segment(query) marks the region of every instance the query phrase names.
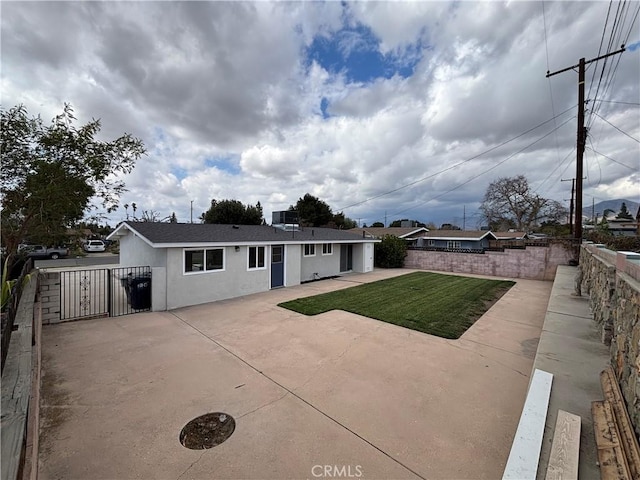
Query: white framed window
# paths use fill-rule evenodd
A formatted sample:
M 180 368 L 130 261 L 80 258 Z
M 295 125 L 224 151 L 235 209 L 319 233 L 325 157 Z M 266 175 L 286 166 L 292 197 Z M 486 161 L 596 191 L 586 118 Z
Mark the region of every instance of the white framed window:
M 451 240 L 447 242 L 447 249 L 460 249 L 461 247 L 461 241 L 453 241 Z
M 265 247 L 263 246 L 248 247 L 248 270 L 266 269 L 265 256 Z
M 212 271 L 223 271 L 224 267 L 225 253 L 224 248 L 213 248 L 209 249 L 184 249 L 184 274 L 202 273 Z
M 304 256 L 315 256 L 315 244 L 305 244 L 304 247 Z
M 324 243 L 322 246 L 322 255 L 332 255 L 332 244 L 330 243 Z
M 428 246 L 435 246 L 435 240 L 431 239 L 429 239 L 428 242 Z

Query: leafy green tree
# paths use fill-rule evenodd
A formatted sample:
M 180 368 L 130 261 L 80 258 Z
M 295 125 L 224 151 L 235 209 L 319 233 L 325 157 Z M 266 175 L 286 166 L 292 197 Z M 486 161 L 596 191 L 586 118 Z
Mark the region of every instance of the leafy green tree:
M 0 234 L 8 253 L 16 252 L 18 244 L 24 239 L 50 245 L 61 243 L 66 237 L 66 229 L 80 220 L 91 207 L 91 200 L 95 199 L 109 213 L 117 208 L 120 194 L 126 189 L 120 174 L 130 173 L 136 162 L 146 152 L 142 141 L 126 133 L 113 141 L 97 140 L 101 127 L 100 120 L 93 120 L 79 128 L 75 126 L 72 106 L 65 104 L 62 113 L 54 118 L 49 126 L 39 117 L 30 117 L 23 105 L 0 111 L 0 154 L 2 158 L 2 168 L 0 172 L 0 196 L 2 203 Z
M 425 227 L 425 224 L 416 220 L 411 220 L 407 218 L 399 220 L 394 220 L 390 225 L 390 227 L 400 227 L 402 226 L 402 222 L 410 221 L 414 222 L 417 227 Z
M 263 210 L 259 201 L 255 206 L 251 205 L 246 206 L 241 202 L 237 200 L 223 200 L 219 201 L 212 199 L 210 208 L 201 216 L 203 223 L 224 224 L 262 225 L 263 221 Z
M 404 240 L 394 235 L 386 235 L 382 237 L 381 242 L 375 244 L 375 263 L 377 267 L 386 268 L 400 268 L 404 266 L 404 260 L 407 254 L 407 246 Z
M 299 224 L 303 226 L 310 226 L 319 227 L 326 226 L 333 220 L 333 214 L 331 209 L 327 203 L 308 193 L 306 193 L 303 197 L 298 200 L 295 206 L 290 206 L 289 210 L 293 210 L 298 212 Z
M 345 216 L 343 212 L 339 212 L 334 215 L 332 220 L 329 224 L 330 227 L 338 229 L 351 229 L 357 227 L 357 222 Z
M 445 223 L 441 225 L 440 230 L 460 230 L 462 229 L 458 226 L 450 223 Z
M 552 237 L 558 237 L 569 236 L 571 232 L 568 224 L 561 224 L 556 221 L 546 221 L 541 224 L 540 228 L 540 232 L 548 235 Z
M 381 222 L 375 222 L 370 226 L 373 228 L 384 228 L 384 224 Z
M 631 214 L 628 210 L 628 208 L 625 202 L 623 202 L 621 206 L 620 212 L 616 215 L 616 219 L 620 219 L 633 220 L 633 218 Z

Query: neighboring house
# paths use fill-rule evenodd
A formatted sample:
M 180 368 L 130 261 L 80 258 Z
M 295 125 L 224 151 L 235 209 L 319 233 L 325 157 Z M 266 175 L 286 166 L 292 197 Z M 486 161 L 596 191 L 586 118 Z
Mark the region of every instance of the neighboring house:
M 629 236 L 633 236 L 637 235 L 639 224 L 637 220 L 629 219 L 612 219 L 608 221 L 608 230 L 614 235 Z
M 365 228 L 354 228 L 347 231 L 361 235 L 365 235 L 366 237 L 380 239 L 386 235 L 393 235 L 406 240 L 408 245 L 415 246 L 418 239 L 430 230 L 424 227 L 390 227 L 386 228 L 382 227 L 367 227 Z
M 170 309 L 236 297 L 280 287 L 297 285 L 303 282 L 348 272 L 368 272 L 374 270 L 374 244 L 376 240 L 342 230 L 309 227 L 297 230 L 286 230 L 272 226 L 168 223 L 146 222 L 123 222 L 107 238 L 120 240 L 120 266 L 149 266 L 153 268 L 154 310 Z M 166 295 L 166 302 L 161 301 Z
M 490 245 L 490 240 L 496 240 L 495 235 L 490 231 L 443 230 L 434 230 L 423 234 L 418 240 L 416 246 L 422 248 L 437 250 L 471 252 L 478 252 L 487 249 Z

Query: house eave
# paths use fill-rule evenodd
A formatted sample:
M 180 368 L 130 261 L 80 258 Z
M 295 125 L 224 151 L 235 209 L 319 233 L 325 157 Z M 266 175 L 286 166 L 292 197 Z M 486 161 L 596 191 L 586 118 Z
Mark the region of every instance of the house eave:
M 291 245 L 299 245 L 312 244 L 319 245 L 327 243 L 336 244 L 356 244 L 379 243 L 382 241 L 380 239 L 368 239 L 361 240 L 312 240 L 298 241 L 292 240 L 286 241 L 278 240 L 264 241 L 216 242 L 183 242 L 161 243 L 156 243 L 146 242 L 154 248 L 189 248 L 224 247 L 247 246 Z

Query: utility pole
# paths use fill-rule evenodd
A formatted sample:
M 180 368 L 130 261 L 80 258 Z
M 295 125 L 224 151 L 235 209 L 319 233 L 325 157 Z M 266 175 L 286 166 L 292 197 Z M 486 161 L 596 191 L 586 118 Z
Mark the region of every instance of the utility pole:
M 597 57 L 587 61 L 582 57 L 577 64 L 552 73 L 548 71 L 546 75 L 547 78 L 554 75 L 578 68 L 578 106 L 577 133 L 576 184 L 575 221 L 574 238 L 581 242 L 582 236 L 582 227 L 583 165 L 583 157 L 587 134 L 586 127 L 584 126 L 585 84 L 585 70 L 586 65 L 601 59 L 624 52 L 625 48 L 623 44 L 620 50 Z
M 573 224 L 574 208 L 574 204 L 575 182 L 575 178 L 571 178 L 573 179 L 561 179 L 561 182 L 567 181 L 571 180 L 572 182 L 571 196 L 570 205 L 570 213 L 569 218 L 570 232 L 572 236 L 574 232 Z
M 466 230 L 466 205 L 463 205 L 463 227 L 462 229 L 463 231 Z
M 191 200 L 190 203 L 190 223 L 193 223 L 193 200 Z

